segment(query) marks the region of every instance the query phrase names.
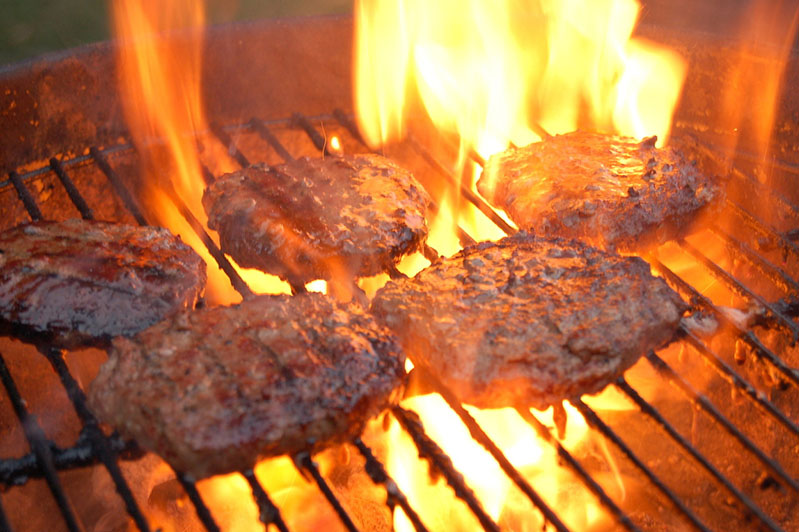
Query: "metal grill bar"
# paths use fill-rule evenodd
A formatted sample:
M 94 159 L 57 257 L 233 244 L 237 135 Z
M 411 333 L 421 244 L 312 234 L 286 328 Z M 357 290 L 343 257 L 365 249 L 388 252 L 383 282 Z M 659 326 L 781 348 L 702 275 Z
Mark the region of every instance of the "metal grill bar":
M 753 292 L 745 286 L 738 280 L 684 239 L 678 239 L 678 244 L 706 267 L 714 277 L 722 281 L 729 288 L 736 293 L 750 300 L 754 300 L 764 308 L 768 309 L 774 318 L 776 318 L 776 322 L 791 331 L 795 342 L 799 335 L 799 326 L 763 298 Z
M 241 472 L 250 486 L 255 500 L 259 509 L 259 519 L 265 525 L 274 524 L 280 532 L 288 532 L 288 528 L 283 520 L 279 510 L 271 500 L 256 477 L 252 469 Z
M 201 240 L 210 254 L 229 278 L 233 287 L 246 299 L 251 298 L 254 294 L 233 267 L 229 261 L 216 245 L 200 223 L 171 186 L 164 186 L 163 191 L 168 195 L 170 199 Z M 140 210 L 137 203 L 130 194 L 120 177 L 107 161 L 101 151 L 93 147 L 89 150 L 105 175 L 113 185 L 115 191 L 129 211 L 140 225 L 149 225 Z
M 175 471 L 176 477 L 191 501 L 195 509 L 197 515 L 200 521 L 208 532 L 221 532 L 211 513 L 199 493 L 193 480 L 185 474 Z
M 169 185 L 163 189 L 170 198 L 181 214 L 189 224 L 203 243 L 208 251 L 220 267 L 228 277 L 233 287 L 245 300 L 256 296 L 241 277 L 224 254 L 214 242 L 201 223 L 194 215 L 172 187 Z
M 527 408 L 517 408 L 516 410 L 525 421 L 535 429 L 541 439 L 546 441 L 555 448 L 560 459 L 564 461 L 578 476 L 581 480 L 598 499 L 603 506 L 612 514 L 621 525 L 632 532 L 641 530 L 631 521 L 628 515 L 617 506 L 604 490 L 590 475 L 576 459 L 571 455 L 539 420 Z
M 137 212 L 142 220 L 136 219 L 141 223 L 147 223 L 142 221 L 143 217 L 137 207 L 121 180 L 117 183 L 122 186 L 121 190 L 114 181 L 109 172 L 119 179 L 114 173 L 107 161 L 104 155 L 125 149 L 131 149 L 130 145 L 126 145 L 100 150 L 93 147 L 90 151 L 90 155 L 77 157 L 63 161 L 56 161 L 56 165 L 51 159 L 49 168 L 38 169 L 28 172 L 21 176 L 18 174 L 14 177 L 9 175 L 10 180 L 16 187 L 21 200 L 25 203 L 24 193 L 19 190 L 27 191 L 24 187 L 17 187 L 17 183 L 21 184 L 23 180 L 36 176 L 44 174 L 48 169 L 54 171 L 59 178 L 66 189 L 72 201 L 81 213 L 84 218 L 91 219 L 86 215 L 87 211 L 91 217 L 91 211 L 85 203 L 74 185 L 66 174 L 64 168 L 81 162 L 94 160 L 98 167 L 104 172 L 111 182 L 117 194 L 122 200 L 125 205 L 136 218 Z M 298 126 L 304 130 L 318 148 L 326 153 L 326 147 L 324 143 L 324 138 L 315 128 L 312 124 L 309 118 L 300 115 L 300 119 L 298 122 L 296 116 L 288 121 L 284 120 L 280 121 L 266 122 L 254 118 L 249 123 L 250 128 L 257 133 L 285 160 L 292 160 L 293 158 L 290 153 L 286 150 L 269 129 L 268 124 L 281 124 L 296 127 Z M 793 433 L 796 434 L 797 425 L 793 423 L 786 417 L 771 403 L 762 397 L 758 396 L 754 389 L 733 370 L 727 366 L 715 366 L 717 371 L 735 386 L 739 389 L 743 390 L 745 394 L 753 400 L 758 407 L 770 412 L 770 414 L 776 418 Z M 88 441 L 88 435 L 82 434 L 81 438 L 85 441 L 80 441 L 72 448 L 62 451 L 57 449 L 53 449 L 53 461 L 58 469 L 73 467 L 77 464 L 96 463 L 97 457 L 88 456 L 91 454 L 97 454 Z M 739 330 L 744 340 L 751 346 L 758 357 L 770 363 L 795 384 L 799 384 L 799 372 L 786 366 L 776 355 L 764 346 L 760 342 L 751 331 L 744 330 L 736 327 L 737 325 L 730 323 Z M 11 478 L 15 478 L 19 483 L 26 474 L 32 476 L 38 476 L 39 471 L 32 471 L 38 469 L 39 462 L 34 452 L 14 461 L 14 467 L 5 469 L 12 461 L 4 460 L 0 461 L 0 479 Z M 789 240 L 785 239 L 783 235 L 775 232 L 771 228 L 756 217 L 741 207 L 740 212 L 736 210 L 735 212 L 747 225 L 760 234 L 766 236 L 773 241 L 780 243 L 782 249 L 787 249 L 793 253 L 797 253 L 797 247 Z M 766 262 L 761 262 L 760 266 L 767 269 L 773 266 L 772 273 L 777 278 L 782 278 L 783 284 L 775 283 L 786 291 L 789 286 L 795 286 L 795 282 L 788 273 L 783 270 L 778 266 L 772 264 L 760 255 L 750 247 L 748 250 L 739 248 L 738 251 L 754 261 L 761 259 Z M 202 518 L 203 508 L 210 519 L 210 514 L 199 496 L 193 483 L 185 478 L 181 478 L 181 483 L 184 484 L 184 488 L 194 504 L 200 518 L 209 530 L 217 530 L 216 525 L 211 518 L 211 526 Z M 239 150 L 230 141 L 230 136 L 226 131 L 231 128 L 222 128 L 215 125 L 212 131 L 222 142 L 226 144 L 229 150 L 232 148 L 231 155 L 240 163 L 248 164 L 247 158 L 243 156 Z M 357 128 L 351 128 L 347 126 L 347 122 L 352 125 L 351 119 L 341 110 L 337 110 L 332 114 L 355 138 L 362 142 L 360 135 L 357 131 Z M 442 165 L 436 161 L 431 164 L 429 160 L 427 161 L 436 172 L 441 174 L 451 182 L 456 182 L 456 177 Z M 725 315 L 708 300 L 702 296 L 698 301 L 712 310 L 721 321 L 729 322 Z M 661 270 L 668 279 L 674 284 L 686 284 L 687 288 L 684 286 L 682 291 L 691 293 L 696 291 L 692 287 L 680 279 L 672 273 L 671 276 L 677 279 L 676 283 L 662 267 Z M 123 449 L 123 442 L 118 438 L 112 438 L 107 440 L 114 453 L 116 453 Z M 263 515 L 264 508 L 268 509 L 268 505 L 262 504 L 263 500 L 260 499 L 256 488 L 251 485 L 253 491 L 253 495 L 258 503 Z M 604 436 L 619 445 L 614 438 L 620 440 L 611 429 L 607 428 L 609 432 L 610 436 L 603 432 Z M 698 521 L 692 518 L 690 514 L 686 514 L 687 518 L 696 526 L 701 529 L 704 529 L 704 525 L 698 524 L 697 526 Z M 470 153 L 470 157 L 477 163 L 484 163 L 478 154 Z M 433 258 L 428 257 L 431 261 L 438 256 L 436 252 L 429 253 L 429 249 L 425 255 L 431 255 Z M 421 433 L 417 432 L 416 435 L 427 437 L 419 423 L 419 430 Z M 424 158 L 423 148 L 417 144 L 416 146 L 420 155 Z M 213 178 L 208 171 L 204 169 L 206 173 L 205 177 L 207 181 Z M 416 440 L 412 431 L 403 425 L 406 431 Z M 700 353 L 707 357 L 710 356 L 699 348 Z M 692 345 L 696 346 L 692 343 L 690 338 L 686 335 L 686 340 Z M 656 487 L 663 491 L 660 485 L 653 480 Z M 637 456 L 632 458 L 628 456 L 636 465 Z M 14 471 L 4 477 L 4 471 Z M 730 244 L 735 248 L 736 242 L 730 240 Z M 37 211 L 33 211 L 26 205 L 29 213 L 34 213 Z M 681 505 L 676 503 L 673 499 L 671 503 L 675 503 L 679 509 Z M 602 431 L 602 429 L 593 424 L 595 429 Z M 75 196 L 70 190 L 70 184 L 74 190 Z M 789 202 L 785 206 L 792 207 L 796 210 L 795 206 L 791 206 Z M 458 493 L 458 489 L 453 486 L 458 496 L 462 498 Z M 319 139 L 322 139 L 322 147 L 319 146 Z M 728 201 L 728 203 L 737 207 L 737 204 Z M 784 279 L 789 279 L 794 283 L 793 285 Z M 658 261 L 652 262 L 657 268 Z M 191 214 L 188 210 L 183 204 L 185 211 Z M 743 175 L 741 179 L 747 179 L 747 176 Z M 125 197 L 126 195 L 131 202 L 126 201 Z M 434 461 L 428 456 L 426 456 L 432 463 Z M 367 466 L 371 463 L 367 457 Z M 256 479 L 256 485 L 262 490 Z M 66 178 L 66 182 L 62 177 L 61 172 Z M 515 231 L 511 226 L 509 232 Z M 687 451 L 693 455 L 691 448 Z M 475 196 L 478 201 L 482 201 L 479 197 Z M 189 487 L 187 490 L 185 482 L 188 483 Z M 83 208 L 79 203 L 83 200 Z M 561 457 L 567 462 L 569 461 L 561 455 Z M 708 359 L 713 363 L 713 357 Z M 588 417 L 583 411 L 583 415 L 588 419 Z M 455 470 L 454 475 L 460 475 Z M 476 513 L 478 519 L 480 519 L 480 515 Z M 191 491 L 194 490 L 194 499 Z M 664 492 L 670 500 L 668 493 Z M 715 355 L 708 350 L 710 355 Z M 741 501 L 748 507 L 745 501 Z M 766 526 L 772 526 L 765 522 Z M 215 247 L 212 240 L 210 243 Z M 407 509 L 406 514 L 410 515 Z M 192 222 L 187 217 L 187 221 Z M 720 235 L 723 239 L 725 235 Z M 373 482 L 376 477 L 372 477 Z M 440 448 L 435 447 L 441 452 Z M 35 200 L 32 205 L 35 206 Z M 747 244 L 740 242 L 745 246 Z M 706 346 L 700 343 L 702 347 Z M 695 449 L 692 450 L 698 454 Z M 247 472 L 244 472 L 245 478 Z M 384 482 L 390 482 L 390 479 Z M 494 526 L 497 525 L 491 521 Z M 280 526 L 276 524 L 281 531 Z M 397 416 L 396 410 L 394 415 Z M 429 441 L 436 445 L 435 442 Z M 320 118 L 326 119 L 324 116 Z M 677 499 L 680 504 L 682 502 Z M 130 208 L 133 204 L 133 209 Z M 31 214 L 32 218 L 35 215 Z M 751 257 L 748 253 L 751 252 Z M 723 365 L 724 363 L 718 360 Z M 416 447 L 419 447 L 418 442 Z M 263 492 L 264 496 L 267 493 Z M 494 211 L 488 207 L 492 212 Z M 420 151 L 418 148 L 422 148 Z M 464 196 L 468 199 L 468 196 Z M 496 221 L 492 219 L 496 224 Z M 643 473 L 646 475 L 646 471 Z M 305 123 L 303 124 L 303 119 Z M 383 465 L 378 463 L 378 465 Z
M 709 473 L 741 502 L 764 524 L 772 530 L 781 530 L 780 526 L 775 523 L 748 497 L 734 486 L 722 473 L 699 452 L 651 405 L 642 398 L 638 392 L 629 385 L 623 377 L 619 377 L 615 383 L 617 387 L 639 407 L 642 412 L 668 433 L 671 438 L 697 461 L 701 464 L 704 469 Z
M 413 440 L 419 452 L 420 456 L 426 458 L 435 469 L 442 473 L 447 482 L 453 490 L 456 496 L 465 502 L 485 530 L 495 532 L 499 532 L 499 527 L 484 510 L 481 504 L 471 489 L 466 483 L 462 476 L 454 467 L 448 455 L 431 439 L 426 435 L 421 421 L 416 413 L 396 405 L 392 410 L 394 416 Z
M 232 156 L 242 167 L 246 167 L 250 165 L 248 160 L 236 146 L 236 143 L 233 142 L 227 132 L 216 123 L 212 123 L 210 126 L 211 130 L 220 141 L 224 147 L 228 150 L 228 154 Z
M 683 327 L 682 331 L 686 342 L 693 346 L 712 366 L 717 372 L 721 376 L 753 402 L 760 410 L 769 414 L 791 432 L 799 436 L 799 426 L 791 420 L 762 394 L 757 391 L 751 384 L 741 377 L 738 373 L 707 346 L 694 334 Z
M 84 199 L 68 175 L 64 166 L 56 157 L 50 159 L 50 166 L 61 182 L 67 192 L 70 199 L 79 211 L 84 219 L 89 220 L 93 220 L 94 216 L 93 212 Z
M 327 138 L 319 133 L 306 116 L 300 113 L 294 113 L 292 116 L 292 124 L 303 129 L 316 147 L 318 149 L 326 156 L 334 154 L 328 150 Z
M 361 438 L 354 438 L 353 443 L 358 449 L 366 461 L 365 470 L 375 484 L 382 485 L 385 487 L 387 494 L 387 503 L 392 509 L 397 503 L 411 522 L 417 532 L 427 532 L 427 529 L 416 512 L 410 505 L 406 497 L 394 480 L 390 478 L 383 465 L 374 455 L 370 448 L 364 444 Z
M 249 123 L 250 127 L 260 135 L 275 151 L 283 160 L 289 162 L 295 160 L 295 159 L 282 144 L 262 120 L 256 118 L 252 118 Z
M 87 435 L 92 451 L 103 462 L 124 502 L 128 513 L 142 532 L 149 532 L 149 526 L 121 472 L 111 449 L 98 425 L 97 421 L 86 405 L 86 397 L 70 373 L 63 360 L 63 354 L 61 350 L 50 347 L 37 346 L 39 350 L 48 360 L 59 377 L 75 410 L 83 425 L 82 435 Z M 32 197 L 23 182 L 17 177 L 15 184 L 18 193 L 30 215 L 34 220 L 41 219 L 41 213 L 36 202 Z M 40 454 L 32 447 L 39 463 L 43 463 L 48 457 Z M 70 523 L 70 517 L 74 522 L 74 517 L 64 512 L 65 519 Z M 70 181 L 64 170 L 60 168 L 63 179 Z M 47 464 L 45 463 L 45 475 L 47 479 Z M 60 508 L 64 511 L 61 501 L 58 501 Z M 83 198 L 79 195 L 75 196 L 82 202 Z M 52 468 L 52 454 L 49 458 Z M 67 505 L 66 510 L 72 511 Z
M 0 532 L 12 532 L 12 529 L 4 511 L 2 503 L 2 500 L 0 500 Z
M 42 477 L 44 473 L 38 462 L 35 454 L 31 452 L 19 458 L 13 459 L 0 459 L 0 482 L 6 485 L 23 485 L 28 479 Z M 90 466 L 97 463 L 97 458 L 94 453 L 92 445 L 82 433 L 75 445 L 66 449 L 53 448 L 52 453 L 54 467 L 59 471 Z M 130 460 L 141 457 L 143 453 L 135 443 L 123 440 L 118 434 L 114 433 L 108 439 L 111 451 L 118 456 Z
M 77 519 L 75 511 L 62 486 L 53 462 L 51 442 L 47 438 L 43 430 L 36 420 L 34 416 L 30 415 L 11 375 L 3 357 L 0 353 L 0 378 L 5 388 L 14 410 L 22 425 L 26 439 L 42 470 L 46 482 L 52 494 L 70 532 L 82 532 L 84 528 Z
M 104 153 L 93 145 L 90 149 L 90 153 L 98 166 L 102 171 L 112 185 L 117 195 L 134 218 L 138 224 L 144 226 L 148 224 L 137 202 L 130 194 L 127 188 L 110 165 Z
M 673 285 L 678 287 L 679 291 L 690 295 L 691 299 L 711 311 L 718 320 L 739 333 L 739 337 L 745 341 L 752 349 L 753 353 L 761 360 L 766 361 L 776 369 L 794 385 L 799 386 L 799 371 L 786 365 L 780 358 L 764 345 L 751 331 L 745 330 L 730 319 L 706 297 L 677 275 L 656 258 L 650 256 L 649 261 Z
M 792 254 L 799 257 L 799 247 L 794 243 L 783 235 L 777 232 L 761 219 L 748 211 L 737 203 L 727 198 L 726 202 L 727 208 L 737 216 L 750 228 L 764 237 L 768 238 L 775 247 L 780 247 L 784 254 Z
M 505 473 L 542 513 L 545 519 L 551 523 L 556 529 L 563 532 L 569 530 L 566 526 L 512 464 L 486 433 L 482 429 L 477 422 L 465 409 L 457 398 L 420 360 L 416 367 L 422 375 L 424 379 L 433 384 L 434 389 L 443 397 L 449 406 L 459 417 L 469 431 L 470 435 L 488 451 L 497 462 Z
M 43 219 L 43 216 L 38 206 L 20 177 L 16 171 L 9 172 L 9 178 L 13 184 L 20 198 L 33 221 L 38 221 Z
M 150 530 L 148 522 L 142 513 L 120 469 L 110 445 L 99 427 L 98 421 L 88 408 L 85 395 L 69 371 L 63 359 L 63 351 L 55 348 L 40 347 L 39 351 L 46 357 L 59 377 L 82 423 L 84 431 L 91 445 L 92 452 L 96 454 L 107 470 L 113 481 L 117 492 L 123 500 L 127 511 L 140 531 L 146 532 Z
M 784 270 L 753 250 L 749 245 L 741 241 L 716 224 L 710 224 L 709 229 L 723 239 L 739 253 L 745 256 L 751 264 L 757 268 L 760 273 L 764 275 L 782 290 L 787 293 L 794 291 L 799 290 L 799 284 L 789 275 Z
M 673 491 L 669 488 L 641 461 L 615 432 L 601 420 L 597 414 L 580 399 L 576 399 L 571 402 L 581 413 L 589 424 L 604 435 L 606 439 L 612 441 L 622 452 L 669 500 L 691 523 L 696 528 L 704 532 L 710 531 Z
M 794 479 L 777 463 L 766 455 L 746 436 L 715 407 L 705 395 L 698 392 L 681 376 L 674 371 L 670 366 L 653 352 L 649 352 L 646 357 L 655 369 L 671 383 L 676 385 L 691 401 L 698 405 L 705 411 L 728 432 L 753 454 L 774 473 L 778 476 L 795 491 L 799 492 L 799 483 Z
M 453 186 L 458 188 L 461 194 L 499 228 L 507 234 L 513 234 L 517 230 L 509 224 L 501 217 L 480 197 L 473 192 L 462 181 L 458 179 L 441 163 L 432 155 L 428 149 L 416 140 L 410 133 L 407 140 L 424 159 L 432 167 Z
M 320 472 L 317 466 L 311 458 L 309 453 L 304 452 L 299 454 L 295 458 L 295 463 L 297 464 L 310 474 L 323 494 L 335 511 L 337 515 L 348 531 L 353 532 L 358 532 L 358 529 L 329 486 Z
M 784 211 L 788 211 L 795 215 L 799 213 L 799 208 L 783 196 L 772 189 L 755 180 L 745 173 L 730 165 L 728 160 L 722 154 L 727 150 L 709 142 L 699 142 L 694 137 L 695 145 L 699 150 L 712 159 L 721 166 L 727 169 L 730 177 L 734 178 L 738 185 L 742 187 L 745 197 L 762 197 L 766 195 L 773 199 L 775 204 L 780 206 Z M 735 155 L 752 160 L 752 156 L 747 154 L 744 150 L 736 149 Z M 688 137 L 693 138 L 689 133 Z

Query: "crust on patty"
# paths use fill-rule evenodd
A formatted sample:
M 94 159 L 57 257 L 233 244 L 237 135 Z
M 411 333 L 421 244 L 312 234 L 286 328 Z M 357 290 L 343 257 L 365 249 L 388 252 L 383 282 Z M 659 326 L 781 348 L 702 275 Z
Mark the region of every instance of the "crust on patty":
M 480 407 L 531 406 L 539 408 L 573 397 L 597 392 L 632 365 L 648 350 L 658 348 L 671 340 L 686 306 L 662 279 L 651 276 L 648 264 L 636 257 L 622 257 L 590 247 L 585 243 L 554 238 L 536 238 L 523 232 L 495 243 L 486 242 L 468 247 L 452 257 L 428 267 L 413 278 L 391 281 L 377 293 L 371 307 L 374 314 L 399 335 L 409 357 L 416 363 L 427 364 L 462 400 Z
M 639 142 L 632 138 L 579 131 L 553 137 L 524 147 L 508 149 L 489 158 L 477 186 L 480 193 L 493 205 L 504 210 L 519 227 L 537 234 L 581 239 L 600 247 L 625 251 L 639 251 L 682 235 L 702 212 L 718 205 L 724 194 L 720 178 L 703 173 L 713 168 L 712 162 L 703 160 L 701 165 L 688 157 L 688 146 L 655 148 L 656 136 Z
M 328 280 L 339 277 L 371 276 L 385 271 L 404 255 L 419 250 L 427 237 L 426 214 L 431 198 L 411 174 L 384 157 L 367 154 L 341 157 L 304 158 L 274 167 L 258 164 L 223 176 L 207 188 L 203 196 L 203 204 L 209 217 L 209 227 L 218 231 L 222 248 L 241 266 L 257 268 L 297 284 L 320 278 Z
M 109 357 L 90 388 L 89 402 L 98 417 L 148 449 L 155 451 L 175 468 L 198 478 L 250 468 L 258 458 L 320 448 L 359 435 L 368 419 L 378 414 L 396 399 L 404 385 L 404 356 L 394 336 L 359 307 L 340 303 L 320 294 L 305 294 L 294 296 L 259 296 L 235 306 L 207 308 L 179 314 L 131 338 L 115 339 Z

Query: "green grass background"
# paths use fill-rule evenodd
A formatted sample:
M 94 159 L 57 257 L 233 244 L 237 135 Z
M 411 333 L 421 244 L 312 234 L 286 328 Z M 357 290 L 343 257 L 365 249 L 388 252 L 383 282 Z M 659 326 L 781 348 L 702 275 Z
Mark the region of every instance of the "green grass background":
M 17 61 L 51 51 L 74 47 L 83 44 L 110 39 L 108 14 L 111 0 L 0 0 L 0 65 Z M 352 11 L 352 0 L 206 0 L 209 22 L 216 23 L 251 19 L 344 13 Z

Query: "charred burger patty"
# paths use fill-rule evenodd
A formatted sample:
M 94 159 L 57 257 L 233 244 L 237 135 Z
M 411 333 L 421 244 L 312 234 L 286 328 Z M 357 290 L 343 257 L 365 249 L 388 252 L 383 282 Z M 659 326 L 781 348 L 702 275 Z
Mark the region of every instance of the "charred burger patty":
M 425 217 L 430 198 L 411 174 L 387 159 L 376 155 L 357 155 L 319 159 L 305 158 L 274 167 L 258 164 L 221 177 L 207 188 L 203 196 L 203 204 L 209 218 L 209 227 L 218 231 L 222 249 L 241 266 L 260 269 L 297 284 L 321 278 L 368 276 L 383 272 L 406 254 L 419 250 L 427 236 Z
M 539 234 L 580 239 L 604 248 L 635 251 L 679 236 L 688 227 L 699 211 L 718 200 L 724 194 L 716 179 L 706 176 L 675 147 L 655 148 L 655 136 L 639 142 L 631 138 L 579 131 L 554 137 L 520 148 L 512 148 L 494 155 L 488 160 L 477 186 L 481 194 L 492 204 L 504 210 L 519 227 Z
M 28 338 L 47 341 L 67 348 L 104 342 L 117 335 L 131 335 L 181 309 L 194 306 L 204 290 L 206 278 L 205 263 L 194 251 L 166 229 L 153 227 L 140 227 L 75 219 L 62 222 L 41 221 L 15 227 L 0 234 L 0 323 L 4 329 Z
M 662 279 L 651 276 L 648 264 L 638 258 L 617 256 L 576 241 L 553 238 L 536 238 L 524 232 L 494 243 L 486 242 L 468 247 L 452 257 L 428 267 L 413 278 L 391 281 L 378 292 L 372 304 L 373 313 L 399 335 L 409 356 L 415 362 L 427 364 L 462 400 L 480 407 L 530 406 L 543 408 L 560 400 L 598 391 L 635 363 L 641 355 L 670 341 L 686 306 Z
M 216 307 L 180 313 L 130 339 L 117 339 L 90 390 L 90 405 L 101 419 L 118 428 L 121 433 L 157 453 L 178 470 L 199 478 L 251 467 L 258 458 L 316 448 L 358 435 L 369 418 L 378 414 L 398 395 L 404 381 L 404 357 L 394 336 L 359 307 L 344 306 L 318 293 L 293 296 L 260 296 L 232 307 Z

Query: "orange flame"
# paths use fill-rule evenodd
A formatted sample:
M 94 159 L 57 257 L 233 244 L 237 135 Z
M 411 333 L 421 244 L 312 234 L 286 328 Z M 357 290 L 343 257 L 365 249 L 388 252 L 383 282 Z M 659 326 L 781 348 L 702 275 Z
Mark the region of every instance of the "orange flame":
M 195 0 L 179 0 L 164 2 L 153 0 L 115 0 L 112 9 L 114 31 L 119 42 L 118 55 L 121 100 L 127 123 L 143 164 L 143 191 L 148 209 L 159 224 L 169 228 L 195 249 L 204 259 L 208 267 L 208 299 L 214 303 L 233 303 L 241 299 L 222 270 L 218 268 L 206 247 L 176 206 L 171 196 L 177 195 L 207 232 L 207 217 L 201 203 L 202 194 L 205 187 L 197 146 L 198 138 L 203 140 L 205 151 L 212 154 L 213 171 L 216 175 L 236 169 L 223 146 L 205 133 L 208 129 L 201 93 L 202 54 L 205 26 L 204 4 Z M 233 265 L 256 292 L 289 292 L 288 287 L 276 278 L 257 271 L 238 268 Z
M 356 1 L 355 100 L 359 128 L 373 148 L 402 138 L 422 110 L 438 132 L 459 137 L 459 154 L 454 170 L 471 187 L 480 167 L 468 163 L 467 155 L 472 149 L 485 158 L 513 144 L 522 145 L 539 140 L 542 129 L 555 134 L 586 127 L 640 138 L 655 134 L 665 142 L 687 69 L 684 61 L 672 51 L 631 36 L 641 7 L 633 0 L 526 0 L 522 1 L 444 0 L 432 3 L 415 0 Z M 409 399 L 404 405 L 418 411 L 429 433 L 450 456 L 493 519 L 506 523 L 525 522 L 535 511 L 513 495 L 515 488 L 486 451 L 472 440 L 465 427 L 437 394 Z M 558 498 L 569 484 L 551 446 L 540 442 L 532 428 L 512 409 L 484 411 L 471 409 L 474 416 L 515 465 L 546 492 Z M 432 528 L 467 529 L 476 526 L 468 511 L 441 503 L 441 485 L 407 464 L 415 459 L 415 448 L 396 424 L 389 431 L 389 470 Z M 427 242 L 445 257 L 456 252 L 462 247 L 453 228 L 459 226 L 476 240 L 497 239 L 504 234 L 480 212 L 462 201 L 456 186 L 438 198 L 439 209 Z M 595 501 L 588 497 L 565 508 L 562 500 L 555 501 L 576 529 L 589 529 L 607 519 Z M 570 411 L 567 447 L 587 438 L 587 426 L 582 416 L 568 405 Z M 603 407 L 627 410 L 630 406 L 615 395 L 605 393 Z M 410 529 L 410 523 L 401 511 L 394 513 L 397 530 Z
M 356 108 L 360 127 L 370 145 L 377 146 L 403 136 L 417 96 L 437 128 L 458 133 L 465 148 L 473 148 L 485 157 L 507 147 L 509 141 L 521 146 L 537 139 L 536 124 L 554 134 L 589 127 L 639 137 L 655 134 L 666 139 L 685 73 L 685 64 L 674 52 L 631 36 L 641 6 L 634 0 L 539 0 L 516 1 L 448 0 L 436 2 L 405 0 L 374 2 L 360 0 L 355 3 L 356 31 Z

